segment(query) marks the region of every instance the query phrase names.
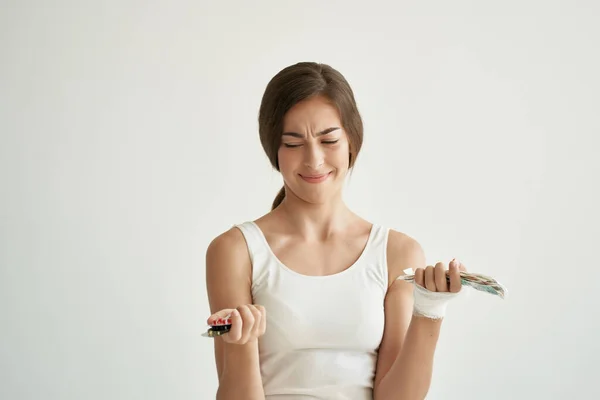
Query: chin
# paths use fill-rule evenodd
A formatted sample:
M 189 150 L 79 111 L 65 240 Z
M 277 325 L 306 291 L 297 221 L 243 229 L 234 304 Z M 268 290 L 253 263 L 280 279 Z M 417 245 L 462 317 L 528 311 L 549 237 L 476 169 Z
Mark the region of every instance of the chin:
M 294 192 L 298 198 L 307 203 L 315 205 L 320 205 L 329 203 L 339 195 L 339 191 L 337 190 L 311 191 L 305 190 L 301 190 Z

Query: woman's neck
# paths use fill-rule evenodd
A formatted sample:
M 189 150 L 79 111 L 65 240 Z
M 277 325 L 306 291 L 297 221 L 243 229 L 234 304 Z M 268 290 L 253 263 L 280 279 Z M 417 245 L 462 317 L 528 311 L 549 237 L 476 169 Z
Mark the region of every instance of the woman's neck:
M 324 240 L 338 233 L 347 229 L 348 225 L 353 223 L 357 218 L 355 214 L 351 212 L 340 196 L 321 204 L 309 203 L 293 195 L 285 197 L 281 204 L 274 212 L 301 236 L 310 241 L 314 240 L 319 241 Z

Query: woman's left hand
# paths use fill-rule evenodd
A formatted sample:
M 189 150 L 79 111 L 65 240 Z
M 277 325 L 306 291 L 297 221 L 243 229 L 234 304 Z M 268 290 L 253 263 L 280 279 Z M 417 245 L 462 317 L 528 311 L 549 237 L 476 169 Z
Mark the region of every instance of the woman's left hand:
M 461 281 L 460 272 L 466 272 L 465 266 L 454 258 L 449 264 L 449 268 L 447 270 L 445 263 L 439 262 L 434 266 L 428 266 L 425 268 L 417 268 L 415 272 L 415 283 L 431 292 L 443 292 L 458 293 L 461 289 L 462 285 Z

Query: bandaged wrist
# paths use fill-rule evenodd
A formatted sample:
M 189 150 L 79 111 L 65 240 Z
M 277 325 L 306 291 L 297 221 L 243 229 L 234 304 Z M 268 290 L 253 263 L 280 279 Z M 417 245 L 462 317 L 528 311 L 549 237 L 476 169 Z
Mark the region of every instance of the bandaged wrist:
M 445 315 L 447 306 L 450 300 L 454 299 L 460 292 L 455 293 L 447 292 L 433 292 L 415 283 L 413 294 L 414 299 L 413 314 L 431 319 L 442 319 Z

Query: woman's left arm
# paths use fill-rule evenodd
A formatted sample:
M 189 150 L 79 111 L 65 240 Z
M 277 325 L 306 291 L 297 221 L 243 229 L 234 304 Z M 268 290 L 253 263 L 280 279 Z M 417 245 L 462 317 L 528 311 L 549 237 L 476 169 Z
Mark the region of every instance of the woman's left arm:
M 390 285 L 385 300 L 385 329 L 379 352 L 374 387 L 374 400 L 421 400 L 425 398 L 430 388 L 435 350 L 441 329 L 442 319 L 431 319 L 414 314 L 413 284 L 394 279 L 402 274 L 406 268 L 420 269 L 418 277 L 423 286 L 430 288 L 431 284 L 425 285 L 423 280 L 434 279 L 434 284 L 439 275 L 430 269 L 426 275 L 425 254 L 418 242 L 410 237 L 395 231 L 390 231 L 387 254 Z M 451 275 L 458 275 L 458 266 L 451 264 Z M 450 291 L 440 283 L 440 291 Z M 436 269 L 441 270 L 444 266 L 439 264 Z M 445 275 L 441 280 L 445 281 Z

